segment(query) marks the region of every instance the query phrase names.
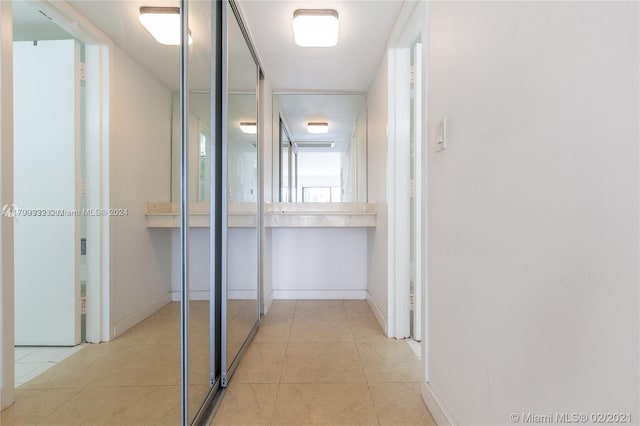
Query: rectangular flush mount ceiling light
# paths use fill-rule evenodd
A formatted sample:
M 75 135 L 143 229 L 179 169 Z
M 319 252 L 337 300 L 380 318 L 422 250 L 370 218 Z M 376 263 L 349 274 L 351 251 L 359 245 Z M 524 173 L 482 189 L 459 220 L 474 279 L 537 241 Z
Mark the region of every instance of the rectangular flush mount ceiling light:
M 326 142 L 303 141 L 299 141 L 295 144 L 300 148 L 334 148 L 335 144 L 335 142 L 326 141 Z
M 328 123 L 324 122 L 308 122 L 307 129 L 309 133 L 316 134 L 324 134 L 328 132 Z
M 243 133 L 250 134 L 257 134 L 257 126 L 256 122 L 240 122 L 240 128 Z
M 167 45 L 180 45 L 180 7 L 140 7 L 139 21 L 160 44 Z M 189 31 L 188 43 L 192 44 L 193 40 Z
M 331 47 L 336 45 L 338 40 L 339 28 L 338 11 L 326 9 L 321 10 L 305 9 L 299 9 L 294 12 L 293 21 L 294 38 L 297 45 L 304 47 Z

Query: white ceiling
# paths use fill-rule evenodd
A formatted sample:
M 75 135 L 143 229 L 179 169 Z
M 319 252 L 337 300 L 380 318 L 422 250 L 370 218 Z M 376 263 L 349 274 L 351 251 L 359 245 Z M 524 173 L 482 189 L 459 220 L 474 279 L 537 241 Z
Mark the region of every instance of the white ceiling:
M 52 40 L 71 39 L 73 37 L 58 26 L 34 7 L 22 0 L 13 1 L 13 36 L 15 41 Z
M 403 2 L 402 0 L 304 0 L 294 1 L 260 0 L 239 0 L 239 4 L 267 77 L 275 92 L 353 92 L 366 93 L 378 68 L 387 40 Z M 178 6 L 178 0 L 71 0 L 67 2 L 97 26 L 134 60 L 170 89 L 177 90 L 179 86 L 179 48 L 175 46 L 164 46 L 157 43 L 138 21 L 140 6 Z M 314 140 L 330 140 L 336 142 L 336 150 L 345 150 L 360 104 L 349 97 L 324 97 L 293 96 L 282 99 L 281 106 L 294 140 L 310 140 L 311 136 L 306 131 L 306 121 L 329 121 L 330 133 Z M 294 10 L 302 8 L 329 8 L 339 11 L 340 32 L 337 46 L 329 48 L 302 48 L 294 44 L 291 22 Z M 193 40 L 190 50 L 190 90 L 208 91 L 210 87 L 210 22 L 212 1 L 192 0 L 190 4 L 190 28 Z M 247 47 L 237 26 L 232 23 L 229 31 L 230 63 L 236 65 L 229 71 L 231 91 L 245 92 L 252 88 L 255 72 Z M 16 25 L 22 28 L 38 28 L 52 33 L 52 37 L 56 38 L 56 26 L 31 6 L 38 2 L 31 1 L 16 5 Z
M 87 18 L 107 35 L 134 60 L 170 89 L 177 90 L 179 86 L 179 47 L 160 45 L 138 21 L 140 6 L 179 6 L 179 1 L 175 0 L 72 0 L 67 2 Z M 210 90 L 210 35 L 211 3 L 204 1 L 191 1 L 189 14 L 190 20 L 189 27 L 192 33 L 193 43 L 190 47 L 190 60 L 189 85 L 191 90 Z
M 303 91 L 307 92 L 330 91 L 366 92 L 382 57 L 386 42 L 403 0 L 330 0 L 326 1 L 308 0 L 290 1 L 256 0 L 238 0 L 266 74 L 276 91 Z M 140 6 L 178 6 L 178 0 L 71 0 L 67 2 L 96 25 L 130 56 L 167 86 L 174 90 L 178 88 L 179 50 L 177 46 L 164 46 L 157 43 L 138 21 Z M 301 8 L 330 8 L 339 11 L 340 31 L 338 45 L 330 48 L 302 48 L 294 44 L 291 20 L 294 10 Z M 210 38 L 211 1 L 191 0 L 190 5 L 190 29 L 194 40 L 190 50 L 190 87 L 194 90 L 205 90 L 209 88 Z M 35 1 L 15 3 L 17 29 L 29 28 L 30 33 L 37 29 L 41 32 L 36 36 L 41 39 L 63 37 L 58 27 L 38 12 Z M 230 42 L 233 46 L 241 46 L 240 31 L 232 31 Z M 245 69 L 245 74 L 250 75 L 250 71 Z
M 259 0 L 238 0 L 264 68 L 265 74 L 270 80 L 275 91 L 346 91 L 367 92 L 382 57 L 387 40 L 402 4 L 402 0 L 330 0 L 326 1 L 310 0 L 287 1 Z M 340 26 L 339 40 L 337 46 L 328 48 L 305 48 L 297 46 L 294 42 L 292 23 L 293 11 L 300 9 L 333 9 L 338 11 Z

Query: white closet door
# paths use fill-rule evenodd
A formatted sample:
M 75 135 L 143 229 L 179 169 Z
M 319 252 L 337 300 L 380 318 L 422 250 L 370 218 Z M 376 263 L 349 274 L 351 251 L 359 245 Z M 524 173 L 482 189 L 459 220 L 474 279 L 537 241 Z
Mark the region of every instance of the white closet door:
M 73 40 L 58 41 L 14 42 L 14 202 L 17 209 L 72 211 L 79 206 L 79 146 L 80 141 L 79 108 L 79 45 Z M 24 216 L 18 215 L 15 219 L 15 317 L 16 345 L 75 345 L 80 343 L 79 225 L 81 217 L 68 215 Z

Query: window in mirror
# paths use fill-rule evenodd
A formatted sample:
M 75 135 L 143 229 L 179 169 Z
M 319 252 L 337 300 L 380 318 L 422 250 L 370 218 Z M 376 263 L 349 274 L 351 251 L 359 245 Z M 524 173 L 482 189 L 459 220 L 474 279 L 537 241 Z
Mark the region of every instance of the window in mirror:
M 343 181 L 342 173 L 343 167 L 344 153 L 338 152 L 321 152 L 314 150 L 306 153 L 304 148 L 300 148 L 298 156 L 298 168 L 297 177 L 299 182 L 300 190 L 299 198 L 304 202 L 342 202 L 342 197 L 343 189 L 342 185 Z
M 210 193 L 211 173 L 210 175 L 211 168 L 210 153 L 209 155 L 210 147 L 210 134 L 207 129 L 201 128 L 199 141 L 200 145 L 199 168 L 199 194 L 198 199 L 201 201 L 208 199 Z
M 228 168 L 229 202 L 238 203 L 257 203 L 258 188 L 257 151 L 257 139 L 256 122 L 257 110 L 255 93 L 228 93 L 228 146 L 229 164 Z M 253 77 L 255 86 L 255 71 Z
M 280 184 L 280 202 L 366 202 L 367 158 L 367 127 L 366 96 L 362 94 L 280 94 L 274 96 L 274 110 L 280 115 L 279 156 L 280 166 L 273 170 L 280 173 L 273 178 Z M 309 123 L 323 123 L 324 133 L 313 132 L 309 130 Z

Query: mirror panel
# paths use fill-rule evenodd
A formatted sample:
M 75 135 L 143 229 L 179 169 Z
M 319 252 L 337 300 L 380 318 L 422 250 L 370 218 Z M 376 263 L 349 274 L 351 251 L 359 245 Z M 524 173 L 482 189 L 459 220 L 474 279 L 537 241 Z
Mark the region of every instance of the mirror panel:
M 278 167 L 274 164 L 274 169 L 280 173 L 274 175 L 274 179 L 280 183 L 280 202 L 366 202 L 367 168 L 367 126 L 366 95 L 360 94 L 281 94 L 274 96 L 274 112 L 280 115 L 281 127 L 279 141 L 273 141 L 279 144 L 280 155 Z M 307 126 L 308 122 L 320 122 L 328 124 L 328 132 L 321 134 L 309 133 Z
M 257 83 L 258 69 L 237 20 L 231 7 L 226 7 L 228 48 L 227 59 L 227 130 L 226 138 L 227 184 L 227 255 L 226 344 L 226 371 L 230 371 L 242 347 L 256 324 L 258 317 L 258 192 Z

